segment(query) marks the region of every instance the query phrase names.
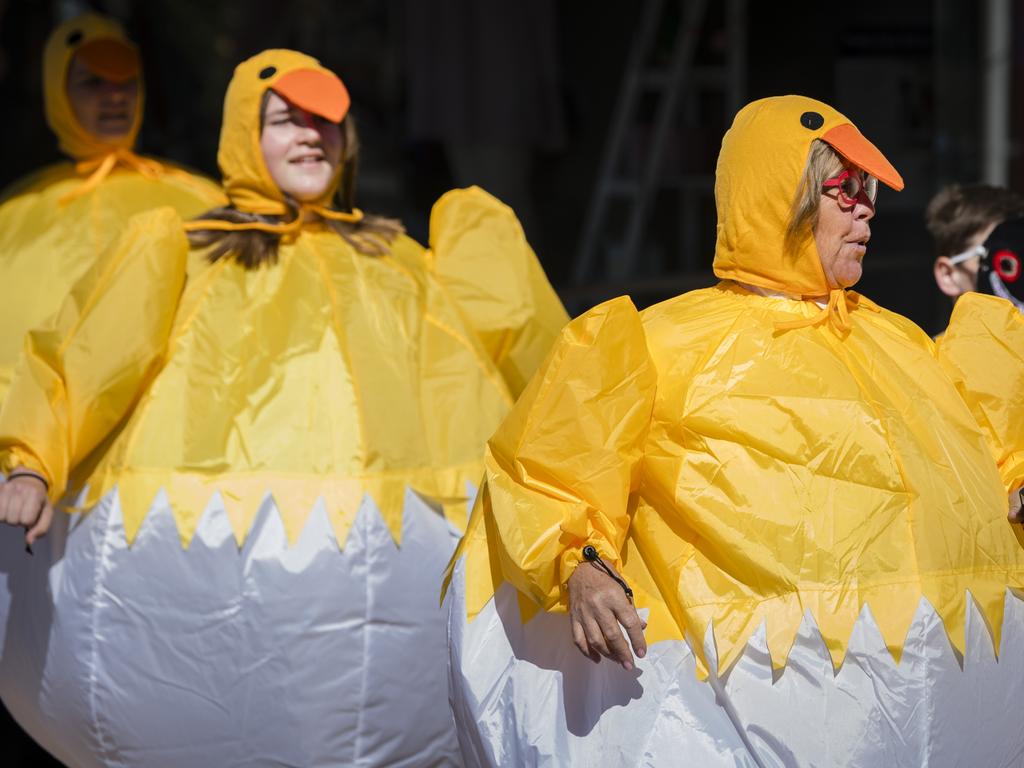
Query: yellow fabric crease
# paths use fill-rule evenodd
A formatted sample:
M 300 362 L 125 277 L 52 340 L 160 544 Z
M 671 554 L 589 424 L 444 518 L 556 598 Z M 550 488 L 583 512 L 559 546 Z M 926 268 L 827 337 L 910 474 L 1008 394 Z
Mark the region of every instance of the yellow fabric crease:
M 1012 492 L 1024 486 L 1024 409 L 1020 406 L 1024 397 L 1024 316 L 1010 303 L 1000 298 L 969 292 L 957 300 L 947 331 L 937 343 L 938 359 L 955 384 L 988 438 L 1007 492 Z
M 526 240 L 522 229 L 509 207 L 479 191 L 473 192 L 488 203 L 469 208 L 463 203 L 465 192 L 453 191 L 441 197 L 433 209 L 430 224 L 430 264 L 440 283 L 474 330 L 478 339 L 498 367 L 514 398 L 518 397 L 554 341 L 555 334 L 568 322 L 569 318 Z M 512 258 L 494 259 L 494 252 L 513 254 Z
M 1024 556 L 1006 518 L 1006 494 L 982 429 L 937 358 L 931 340 L 911 322 L 849 291 L 833 291 L 824 310 L 812 300 L 760 295 L 736 283 L 803 296 L 829 295 L 811 238 L 796 254 L 784 251 L 777 228 L 783 228 L 814 132 L 801 125 L 800 115 L 812 109 L 838 121 L 825 105 L 798 96 L 756 102 L 743 110 L 724 141 L 718 170 L 719 244 L 714 269 L 724 281 L 638 312 L 626 297 L 607 302 L 571 322 L 487 448 L 485 479 L 465 535 L 451 563 L 464 557 L 467 612 L 475 617 L 504 581 L 513 584 L 533 607 L 565 610 L 565 581 L 578 564 L 583 543 L 593 543 L 635 588 L 637 607 L 650 609 L 647 642 L 690 637 L 702 675 L 708 672 L 702 640 L 712 625 L 720 669 L 728 669 L 763 622 L 773 666 L 782 668 L 805 613 L 812 615 L 838 668 L 855 622 L 867 606 L 896 659 L 922 597 L 936 608 L 955 648 L 963 652 L 967 592 L 986 616 L 998 651 L 1005 589 L 1024 586 Z M 1004 424 L 1020 425 L 1022 360 L 1006 358 L 1007 372 L 990 397 Z

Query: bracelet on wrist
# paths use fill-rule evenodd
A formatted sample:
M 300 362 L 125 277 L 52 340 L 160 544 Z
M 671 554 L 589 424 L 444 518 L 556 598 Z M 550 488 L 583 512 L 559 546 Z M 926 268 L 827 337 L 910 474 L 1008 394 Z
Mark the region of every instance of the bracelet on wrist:
M 582 550 L 582 554 L 585 560 L 589 561 L 602 570 L 611 578 L 617 582 L 624 591 L 631 604 L 634 598 L 633 592 L 624 579 L 614 573 L 610 568 L 600 557 L 595 547 L 591 545 L 585 545 Z
M 47 480 L 40 475 L 33 472 L 22 471 L 20 472 L 14 472 L 6 476 L 6 483 L 18 478 L 31 478 L 41 483 L 48 494 L 49 490 L 49 484 Z

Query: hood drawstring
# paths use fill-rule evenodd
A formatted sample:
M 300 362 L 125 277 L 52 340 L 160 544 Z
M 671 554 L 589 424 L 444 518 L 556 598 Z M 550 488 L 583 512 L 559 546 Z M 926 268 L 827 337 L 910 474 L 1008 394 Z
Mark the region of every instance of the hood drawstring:
M 90 174 L 84 182 L 60 199 L 59 204 L 63 205 L 96 189 L 109 175 L 119 165 L 135 170 L 146 179 L 156 180 L 164 176 L 174 176 L 202 193 L 207 194 L 206 186 L 190 174 L 177 168 L 165 165 L 154 159 L 143 157 L 128 149 L 118 148 L 99 156 L 77 162 L 75 166 L 76 172 L 81 175 Z
M 828 303 L 815 315 L 797 320 L 775 322 L 775 329 L 781 331 L 816 326 L 827 321 L 832 329 L 838 336 L 846 336 L 852 329 L 849 312 L 851 307 L 855 309 L 862 307 L 874 312 L 880 312 L 880 308 L 873 302 L 859 294 L 849 292 L 841 288 L 830 290 Z
M 305 214 L 311 213 L 322 219 L 352 223 L 363 221 L 364 215 L 360 209 L 354 209 L 350 212 L 337 211 L 316 204 L 304 203 L 300 207 L 295 218 L 287 222 L 277 223 L 261 221 L 243 222 L 235 222 L 213 219 L 200 219 L 186 222 L 184 226 L 187 231 L 215 230 L 220 231 L 247 231 L 256 230 L 284 236 L 295 235 L 309 222 Z
M 134 169 L 147 179 L 155 180 L 168 171 L 160 162 L 142 157 L 127 149 L 119 148 L 100 156 L 77 162 L 75 166 L 76 172 L 83 175 L 91 174 L 83 183 L 60 199 L 59 204 L 65 204 L 88 193 L 100 185 L 118 164 Z

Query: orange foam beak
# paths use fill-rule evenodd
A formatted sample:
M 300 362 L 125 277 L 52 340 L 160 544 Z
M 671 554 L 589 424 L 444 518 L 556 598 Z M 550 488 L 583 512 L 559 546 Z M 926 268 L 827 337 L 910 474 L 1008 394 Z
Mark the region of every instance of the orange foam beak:
M 342 81 L 334 74 L 325 70 L 299 69 L 284 74 L 273 83 L 272 89 L 297 107 L 335 123 L 340 123 L 350 108 L 350 96 Z
M 77 49 L 76 55 L 83 65 L 92 73 L 113 82 L 124 82 L 138 76 L 140 69 L 140 63 L 137 51 L 134 47 L 122 41 L 110 38 L 105 38 L 86 42 Z
M 821 138 L 849 162 L 868 173 L 892 189 L 899 191 L 904 188 L 904 182 L 901 176 L 883 154 L 851 124 L 847 123 L 830 129 Z

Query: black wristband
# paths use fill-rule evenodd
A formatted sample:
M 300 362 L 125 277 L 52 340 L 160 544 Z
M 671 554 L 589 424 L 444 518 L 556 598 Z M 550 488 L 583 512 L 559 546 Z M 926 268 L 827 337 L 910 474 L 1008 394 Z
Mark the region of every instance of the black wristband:
M 634 599 L 633 592 L 625 580 L 615 574 L 610 568 L 600 557 L 595 547 L 591 545 L 585 545 L 582 550 L 583 557 L 605 572 L 611 578 L 617 582 L 624 591 L 631 603 Z
M 6 477 L 6 483 L 14 479 L 25 477 L 35 479 L 43 485 L 47 493 L 49 492 L 49 484 L 45 478 L 40 475 L 30 472 L 14 472 Z

